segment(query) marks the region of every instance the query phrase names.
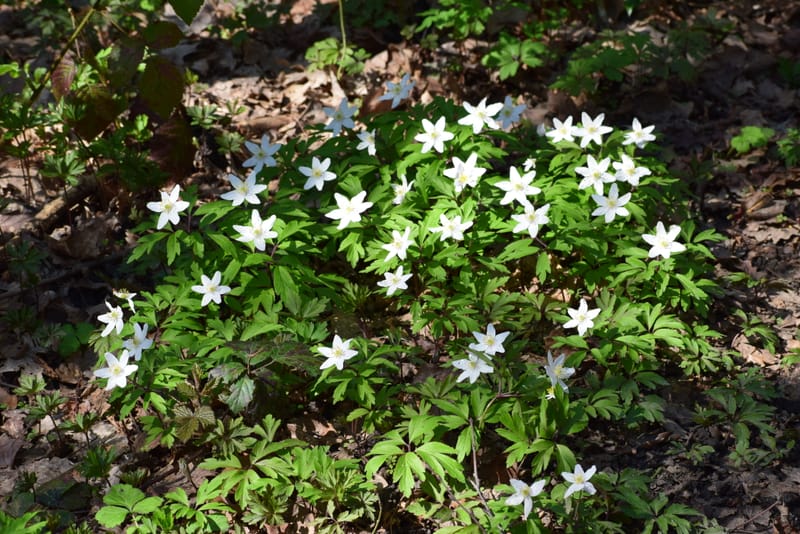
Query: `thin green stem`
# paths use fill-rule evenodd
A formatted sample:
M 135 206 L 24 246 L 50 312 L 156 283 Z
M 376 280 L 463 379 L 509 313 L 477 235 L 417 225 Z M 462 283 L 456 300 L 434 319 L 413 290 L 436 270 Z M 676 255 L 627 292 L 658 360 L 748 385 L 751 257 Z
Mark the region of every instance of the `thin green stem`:
M 337 78 L 341 77 L 342 64 L 346 55 L 347 51 L 347 43 L 343 8 L 344 0 L 338 0 L 339 14 L 339 18 L 341 37 L 341 45 L 337 70 Z
M 38 86 L 34 91 L 30 99 L 29 105 L 32 106 L 37 100 L 52 76 L 54 72 L 58 67 L 64 58 L 66 54 L 75 42 L 77 38 L 83 30 L 91 17 L 96 11 L 94 7 L 90 6 L 84 16 L 78 24 L 67 42 L 61 50 L 58 56 L 46 73 Z

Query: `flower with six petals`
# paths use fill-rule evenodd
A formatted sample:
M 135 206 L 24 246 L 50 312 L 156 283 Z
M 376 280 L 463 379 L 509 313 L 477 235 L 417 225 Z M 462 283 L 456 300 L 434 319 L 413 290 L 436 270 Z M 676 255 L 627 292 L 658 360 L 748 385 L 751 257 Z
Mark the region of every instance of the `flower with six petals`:
M 180 220 L 180 212 L 189 207 L 189 203 L 180 199 L 180 186 L 176 184 L 169 193 L 161 191 L 161 202 L 148 202 L 146 206 L 150 210 L 160 214 L 155 228 L 161 229 L 169 222 L 176 226 Z
M 650 258 L 661 256 L 665 259 L 669 258 L 671 254 L 682 252 L 686 250 L 685 245 L 677 242 L 676 239 L 681 230 L 678 225 L 671 225 L 668 231 L 665 228 L 663 222 L 657 221 L 656 234 L 643 234 L 642 237 L 651 247 L 648 254 Z
M 218 304 L 220 304 L 223 295 L 231 291 L 231 287 L 221 284 L 221 271 L 216 271 L 211 279 L 204 274 L 201 274 L 201 284 L 192 286 L 192 291 L 202 294 L 201 306 L 205 306 L 212 301 Z
M 350 199 L 339 193 L 334 194 L 338 207 L 325 215 L 329 218 L 340 221 L 336 229 L 342 230 L 352 222 L 359 222 L 361 219 L 361 214 L 374 204 L 371 202 L 364 202 L 366 195 L 366 191 L 362 191 L 354 197 Z

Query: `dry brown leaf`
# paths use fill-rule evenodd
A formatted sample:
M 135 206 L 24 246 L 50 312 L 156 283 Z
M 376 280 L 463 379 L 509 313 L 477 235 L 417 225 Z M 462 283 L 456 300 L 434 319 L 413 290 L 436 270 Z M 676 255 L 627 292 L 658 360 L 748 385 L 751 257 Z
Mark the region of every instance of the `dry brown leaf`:
M 3 410 L 2 415 L 4 420 L 0 430 L 3 430 L 6 434 L 12 438 L 21 439 L 25 437 L 25 432 L 24 421 L 26 413 L 21 410 L 13 409 Z
M 739 333 L 734 338 L 731 345 L 734 350 L 738 351 L 747 362 L 762 366 L 775 364 L 778 360 L 777 356 L 764 349 L 757 348 L 749 342 L 748 338 L 743 334 Z
M 24 443 L 26 443 L 25 440 L 13 438 L 6 435 L 0 435 L 0 468 L 8 468 L 12 466 L 17 453 Z
M 18 403 L 18 399 L 17 396 L 11 393 L 4 387 L 0 387 L 0 404 L 3 404 L 8 409 L 12 410 L 16 408 Z

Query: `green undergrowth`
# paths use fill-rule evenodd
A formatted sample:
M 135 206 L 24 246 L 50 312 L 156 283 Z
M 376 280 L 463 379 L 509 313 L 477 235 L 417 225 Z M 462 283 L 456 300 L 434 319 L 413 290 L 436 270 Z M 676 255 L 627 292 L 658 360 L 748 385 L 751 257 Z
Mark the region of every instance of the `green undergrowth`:
M 110 391 L 108 416 L 121 423 L 133 445 L 124 453 L 92 438 L 99 413 L 61 419 L 68 400 L 32 377 L 21 377 L 17 390 L 30 425 L 51 422 L 48 444 L 59 451 L 80 442 L 80 483 L 42 489 L 30 473 L 20 478 L 0 517 L 0 525 L 35 532 L 65 528 L 79 515 L 66 503 L 93 502 L 92 520 L 66 531 L 227 532 L 307 522 L 320 532 L 399 531 L 426 521 L 443 534 L 483 532 L 692 532 L 709 524 L 700 512 L 651 489 L 658 470 L 601 463 L 596 443 L 660 431 L 675 384 L 693 386 L 693 423 L 725 436 L 717 447 L 674 440 L 670 454 L 695 465 L 712 456 L 735 467 L 768 465 L 789 455 L 795 443 L 775 425 L 775 388 L 753 369 L 740 369 L 717 328 L 715 299 L 724 293 L 709 246 L 724 238 L 692 217 L 691 194 L 660 157 L 655 124 L 604 125 L 605 116 L 553 117 L 551 129 L 521 121 L 519 99 L 474 104 L 436 97 L 428 104 L 414 103 L 413 81 L 407 75 L 386 87 L 392 111 L 358 117 L 356 100 L 325 109 L 330 121 L 282 144 L 243 139 L 228 126 L 239 105 L 190 107 L 184 122 L 172 122 L 185 85 L 184 75 L 157 53 L 180 38 L 168 23 L 158 23 L 129 43 L 111 45 L 86 65 L 73 62 L 48 70 L 10 63 L 1 71 L 25 79 L 20 98 L 5 95 L 3 147 L 21 154 L 31 147 L 27 125 L 43 133 L 61 120 L 66 127 L 50 135 L 43 173 L 77 185 L 88 170 L 119 178 L 120 190 L 142 190 L 149 198 L 131 213 L 135 247 L 126 261 L 132 273 L 153 283 L 108 294 L 100 331 L 85 323 L 62 328 L 59 349 L 65 355 L 89 346 L 101 357 L 93 375 Z M 220 130 L 217 140 L 232 166 L 228 188 L 218 199 L 200 194 L 202 183 L 172 183 L 155 193 L 170 159 L 146 156 L 170 139 L 183 139 L 192 126 Z M 578 92 L 599 68 L 618 72 L 654 51 L 641 36 L 605 33 L 622 47 L 606 47 L 608 64 L 566 73 Z M 481 3 L 442 2 L 421 27 L 445 29 L 457 16 L 474 16 L 462 35 L 480 34 L 489 18 Z M 532 68 L 546 50 L 501 36 L 509 50 L 486 56 L 510 78 L 523 63 Z M 170 456 L 193 483 L 160 491 L 153 489 L 154 459 Z M 336 42 L 315 48 L 320 66 L 335 61 L 348 73 L 362 56 L 343 56 Z M 743 313 L 736 316 L 749 336 L 775 351 L 772 331 Z M 36 252 L 18 245 L 19 280 L 35 286 Z M 744 151 L 770 142 L 771 132 L 745 130 L 732 147 Z M 56 99 L 47 112 L 32 106 L 46 86 Z M 194 2 L 173 2 L 180 17 L 190 21 Z M 166 73 L 164 102 L 150 82 Z M 170 126 L 162 138 L 153 117 Z M 519 64 L 503 67 L 507 55 Z M 109 104 L 98 116 L 96 103 Z

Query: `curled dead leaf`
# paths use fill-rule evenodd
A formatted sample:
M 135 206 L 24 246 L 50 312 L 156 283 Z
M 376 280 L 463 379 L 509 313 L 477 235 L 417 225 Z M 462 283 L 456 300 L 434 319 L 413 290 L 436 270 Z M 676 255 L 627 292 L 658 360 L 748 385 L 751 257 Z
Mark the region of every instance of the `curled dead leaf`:
M 731 345 L 734 350 L 738 351 L 747 362 L 762 366 L 772 365 L 778 362 L 777 356 L 764 349 L 758 348 L 751 344 L 747 337 L 743 334 L 739 333 L 734 338 Z

